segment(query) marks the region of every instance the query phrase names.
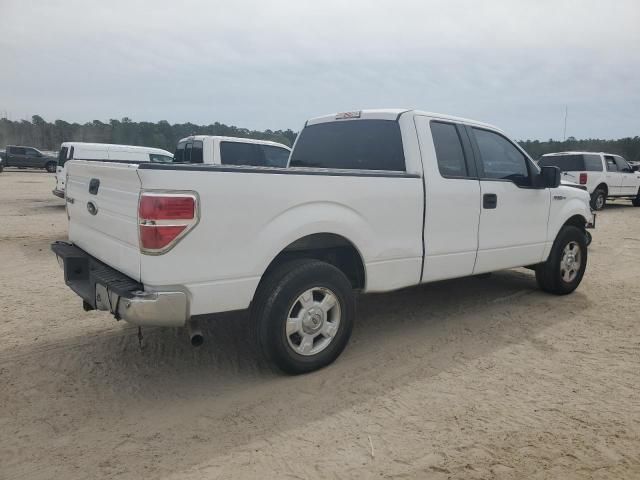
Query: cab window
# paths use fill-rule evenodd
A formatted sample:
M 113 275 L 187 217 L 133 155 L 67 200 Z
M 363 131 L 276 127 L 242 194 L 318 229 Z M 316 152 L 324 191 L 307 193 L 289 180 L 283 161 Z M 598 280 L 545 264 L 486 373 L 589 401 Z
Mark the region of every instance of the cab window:
M 436 159 L 440 173 L 443 177 L 456 178 L 464 178 L 468 176 L 468 172 L 462 143 L 459 134 L 455 125 L 448 123 L 432 121 L 430 125 L 433 141 L 436 153 Z
M 618 169 L 618 171 L 625 173 L 631 173 L 632 171 L 631 167 L 629 165 L 625 159 L 619 156 L 614 156 L 614 160 Z
M 614 172 L 618 171 L 618 168 L 616 163 L 613 157 L 611 156 L 606 156 L 605 158 L 607 167 L 607 171 Z
M 508 140 L 498 133 L 478 128 L 472 127 L 479 151 L 481 160 L 481 165 L 484 171 L 482 177 L 485 179 L 510 180 L 519 186 L 531 186 L 531 180 L 527 160 L 524 154 Z
M 226 165 L 264 166 L 265 164 L 264 153 L 260 145 L 251 143 L 238 142 L 222 141 L 220 145 L 221 164 Z
M 264 154 L 265 166 L 276 167 L 286 167 L 288 162 L 290 151 L 284 148 L 274 146 L 266 145 L 261 146 Z

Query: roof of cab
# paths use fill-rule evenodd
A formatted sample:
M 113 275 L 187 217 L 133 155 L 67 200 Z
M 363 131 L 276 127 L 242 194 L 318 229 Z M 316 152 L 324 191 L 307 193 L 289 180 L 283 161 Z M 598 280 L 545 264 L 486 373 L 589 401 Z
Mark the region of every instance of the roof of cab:
M 222 141 L 226 141 L 242 143 L 249 143 L 267 145 L 282 147 L 290 150 L 290 147 L 284 144 L 276 142 L 265 140 L 247 138 L 239 137 L 219 136 L 209 135 L 193 135 L 180 139 L 179 142 L 190 140 L 195 140 L 216 139 Z
M 406 114 L 419 115 L 452 122 L 463 123 L 493 129 L 501 132 L 502 130 L 492 125 L 485 123 L 473 120 L 455 116 L 412 109 L 393 108 L 389 109 L 369 109 L 351 112 L 346 112 L 347 114 L 356 113 L 357 117 L 337 119 L 337 116 L 343 114 L 342 112 L 334 113 L 313 118 L 308 120 L 304 126 L 337 121 L 354 121 L 366 119 L 387 120 L 398 120 L 400 116 Z
M 172 156 L 174 154 L 161 148 L 138 146 L 126 145 L 101 143 L 79 142 L 63 142 L 60 148 L 73 146 L 76 147 L 82 147 L 88 149 L 104 150 L 125 151 L 147 153 L 153 153 Z

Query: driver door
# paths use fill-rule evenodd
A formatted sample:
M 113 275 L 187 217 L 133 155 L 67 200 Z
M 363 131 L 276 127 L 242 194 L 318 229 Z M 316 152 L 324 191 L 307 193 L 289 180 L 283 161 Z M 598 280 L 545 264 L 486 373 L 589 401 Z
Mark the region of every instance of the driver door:
M 481 199 L 480 219 L 478 241 L 478 253 L 473 273 L 478 274 L 503 269 L 535 264 L 542 261 L 547 239 L 547 227 L 550 204 L 550 189 L 533 188 L 534 178 L 539 172 L 525 153 L 503 134 L 492 130 L 476 127 L 468 127 L 476 155 L 479 160 Z

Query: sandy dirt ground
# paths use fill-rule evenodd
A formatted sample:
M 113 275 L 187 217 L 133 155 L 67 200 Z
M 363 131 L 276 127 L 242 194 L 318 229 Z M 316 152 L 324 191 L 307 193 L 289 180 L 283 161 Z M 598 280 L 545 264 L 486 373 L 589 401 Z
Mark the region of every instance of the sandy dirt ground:
M 52 196 L 53 176 L 39 172 L 4 170 L 0 182 L 0 479 L 160 478 L 164 479 L 241 478 L 335 479 L 362 478 L 505 479 L 640 478 L 640 209 L 618 200 L 600 214 L 584 283 L 568 297 L 553 297 L 537 290 L 533 273 L 525 270 L 504 271 L 483 279 L 473 278 L 444 282 L 358 299 L 358 318 L 350 345 L 336 363 L 321 371 L 296 378 L 277 374 L 262 365 L 251 347 L 245 314 L 233 314 L 214 320 L 206 327 L 206 345 L 194 350 L 180 329 L 146 329 L 142 351 L 134 330 L 101 312 L 84 313 L 79 299 L 63 284 L 62 273 L 48 247 L 52 241 L 66 237 L 66 219 L 63 201 Z

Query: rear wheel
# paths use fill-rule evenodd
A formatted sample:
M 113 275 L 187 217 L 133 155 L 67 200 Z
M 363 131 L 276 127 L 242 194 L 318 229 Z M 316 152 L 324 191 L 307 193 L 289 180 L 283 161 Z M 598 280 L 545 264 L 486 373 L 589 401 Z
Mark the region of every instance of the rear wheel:
M 536 268 L 536 279 L 540 288 L 547 292 L 562 295 L 573 292 L 579 285 L 586 269 L 587 259 L 587 246 L 585 233 L 580 229 L 574 226 L 565 226 L 561 230 L 555 240 L 549 257 L 546 262 L 539 264 Z
M 50 173 L 55 173 L 56 171 L 56 163 L 54 162 L 48 162 L 45 166 L 46 171 Z
M 603 209 L 606 203 L 606 194 L 605 190 L 599 187 L 594 192 L 591 197 L 591 206 L 594 210 L 598 210 L 598 211 Z
M 343 272 L 330 264 L 316 260 L 305 259 L 288 262 L 273 270 L 261 283 L 252 306 L 252 316 L 260 349 L 268 360 L 286 373 L 297 374 L 313 371 L 332 363 L 344 349 L 350 337 L 355 317 L 355 302 L 351 284 Z

